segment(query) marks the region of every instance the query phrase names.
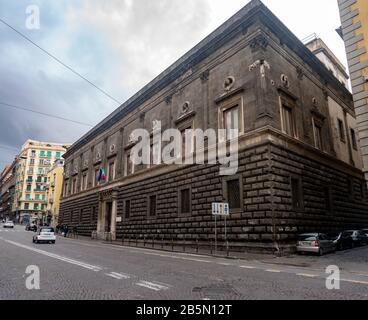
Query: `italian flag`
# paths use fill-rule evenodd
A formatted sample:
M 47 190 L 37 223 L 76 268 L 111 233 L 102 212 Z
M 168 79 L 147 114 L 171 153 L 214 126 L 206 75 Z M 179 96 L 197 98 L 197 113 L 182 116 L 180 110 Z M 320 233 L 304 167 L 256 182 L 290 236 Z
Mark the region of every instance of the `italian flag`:
M 106 177 L 106 169 L 104 168 L 100 168 L 97 178 L 98 183 L 102 182 L 100 181 L 105 181 Z

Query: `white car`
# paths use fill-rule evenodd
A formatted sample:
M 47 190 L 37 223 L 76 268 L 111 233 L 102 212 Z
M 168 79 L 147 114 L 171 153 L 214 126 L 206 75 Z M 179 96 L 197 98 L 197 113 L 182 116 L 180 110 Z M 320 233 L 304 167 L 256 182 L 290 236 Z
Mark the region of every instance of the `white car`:
M 13 221 L 7 221 L 3 226 L 3 228 L 14 228 L 15 226 Z
M 33 243 L 50 243 L 55 244 L 56 240 L 54 229 L 50 227 L 41 227 L 33 237 Z

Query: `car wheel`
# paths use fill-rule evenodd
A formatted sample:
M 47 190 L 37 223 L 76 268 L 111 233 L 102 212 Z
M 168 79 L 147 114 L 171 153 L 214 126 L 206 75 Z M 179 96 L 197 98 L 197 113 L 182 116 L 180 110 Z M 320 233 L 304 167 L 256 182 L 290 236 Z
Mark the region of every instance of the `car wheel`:
M 55 244 L 56 242 L 57 241 L 52 241 L 52 244 Z
M 323 256 L 324 254 L 324 252 L 322 248 L 319 250 L 319 256 Z

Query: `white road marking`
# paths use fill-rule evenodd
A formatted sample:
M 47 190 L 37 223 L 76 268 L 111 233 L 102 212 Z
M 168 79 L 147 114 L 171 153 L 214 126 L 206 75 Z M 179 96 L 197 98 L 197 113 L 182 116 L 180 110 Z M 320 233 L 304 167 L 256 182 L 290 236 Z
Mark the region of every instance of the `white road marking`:
M 274 273 L 281 273 L 282 271 L 281 270 L 269 269 L 264 270 L 267 272 Z
M 156 291 L 167 290 L 169 289 L 169 286 L 164 285 L 156 283 L 145 281 L 139 281 L 139 282 L 135 284 L 142 287 L 145 287 L 152 290 Z
M 251 266 L 247 266 L 244 265 L 240 266 L 240 268 L 251 269 L 255 269 L 255 267 Z
M 121 279 L 129 279 L 131 276 L 127 274 L 120 273 L 114 272 L 109 273 L 113 276 L 117 277 Z
M 228 263 L 224 263 L 221 262 L 217 263 L 217 264 L 225 266 L 232 266 L 232 264 Z
M 340 281 L 348 282 L 358 284 L 363 284 L 368 285 L 368 282 L 366 281 L 351 280 L 349 279 L 341 279 Z
M 79 261 L 62 256 L 45 251 L 41 250 L 25 245 L 13 241 L 2 239 L 4 241 L 10 244 L 12 244 L 21 248 L 41 254 L 61 261 L 76 265 L 97 272 L 102 270 L 103 269 L 99 266 L 92 265 L 84 262 Z
M 318 275 L 310 274 L 302 273 L 298 273 L 295 275 L 305 277 L 314 278 L 318 277 Z

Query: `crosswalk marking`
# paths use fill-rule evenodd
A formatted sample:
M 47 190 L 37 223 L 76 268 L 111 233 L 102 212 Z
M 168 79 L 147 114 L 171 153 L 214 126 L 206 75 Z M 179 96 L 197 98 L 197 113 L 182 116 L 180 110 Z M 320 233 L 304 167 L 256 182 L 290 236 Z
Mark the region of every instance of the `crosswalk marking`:
M 125 279 L 129 279 L 130 277 L 129 275 L 120 273 L 112 272 L 110 273 L 105 273 L 105 275 L 106 275 L 113 278 L 120 280 Z
M 267 272 L 274 273 L 281 273 L 282 271 L 281 270 L 269 269 L 264 270 Z
M 302 273 L 298 273 L 295 275 L 304 277 L 315 278 L 319 276 L 312 274 L 310 274 Z
M 152 290 L 156 291 L 167 290 L 169 289 L 169 286 L 164 285 L 156 283 L 145 281 L 139 281 L 139 282 L 135 284 L 142 287 L 145 287 Z

